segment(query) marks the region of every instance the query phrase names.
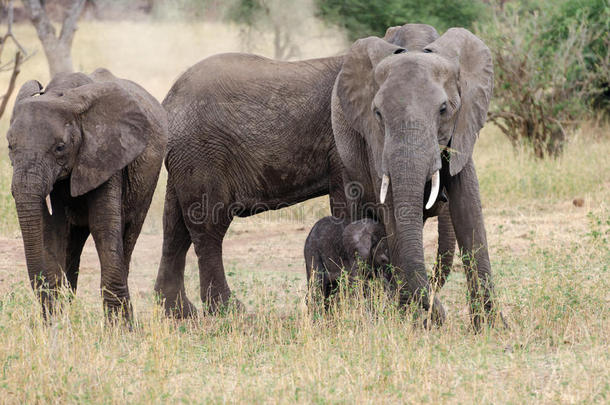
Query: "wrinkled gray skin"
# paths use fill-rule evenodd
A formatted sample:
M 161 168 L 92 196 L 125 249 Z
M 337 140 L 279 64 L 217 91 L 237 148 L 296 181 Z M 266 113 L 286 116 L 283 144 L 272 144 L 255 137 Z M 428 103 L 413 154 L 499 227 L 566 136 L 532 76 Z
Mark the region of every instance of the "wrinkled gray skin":
M 152 96 L 135 83 L 117 78 L 105 69 L 99 69 L 90 75 L 78 73 L 57 75 L 42 93 L 42 86 L 36 80 L 23 84 L 17 97 L 8 133 L 9 155 L 13 167 L 12 190 L 23 238 L 29 278 L 42 303 L 45 316 L 53 312 L 56 291 L 66 280 L 71 290 L 76 291 L 82 248 L 89 235 L 93 235 L 101 266 L 101 286 L 104 305 L 112 319 L 117 316 L 129 317 L 131 312 L 127 279 L 131 254 L 153 196 L 167 142 L 167 114 Z M 49 194 L 52 206 L 52 216 L 47 211 L 45 199 Z
M 186 296 L 184 285 L 185 256 L 192 242 L 198 257 L 200 284 L 200 296 L 208 312 L 213 313 L 231 299 L 231 292 L 226 279 L 222 259 L 222 240 L 234 216 L 247 216 L 270 209 L 277 209 L 329 193 L 332 214 L 337 217 L 347 217 L 341 162 L 335 148 L 331 120 L 331 96 L 333 85 L 343 63 L 344 56 L 295 62 L 281 62 L 247 54 L 221 54 L 203 60 L 186 71 L 171 88 L 163 103 L 168 112 L 169 138 L 166 162 L 168 181 L 164 211 L 164 234 L 163 251 L 155 287 L 164 302 L 166 314 L 181 317 L 196 316 L 196 309 Z M 445 257 L 453 255 L 454 241 L 450 235 L 443 235 L 444 246 L 448 246 Z
M 328 215 L 316 222 L 312 228 L 306 240 L 304 248 L 304 254 L 308 284 L 312 283 L 314 288 L 319 291 L 321 297 L 328 299 L 336 289 L 342 272 L 346 271 L 350 277 L 360 276 L 357 261 L 357 257 L 371 270 L 372 274 L 364 274 L 365 278 L 376 276 L 384 276 L 385 267 L 389 264 L 389 253 L 385 235 L 385 227 L 369 217 L 352 223 Z
M 472 159 L 472 153 L 477 135 L 485 121 L 493 86 L 493 67 L 490 51 L 482 41 L 465 29 L 453 28 L 440 37 L 431 26 L 410 24 L 389 29 L 384 39 L 371 37 L 356 41 L 349 52 L 336 81 L 332 97 L 332 120 L 337 149 L 345 169 L 344 179 L 347 185 L 356 181 L 364 187 L 361 193 L 346 192 L 357 216 L 375 216 L 384 223 L 390 249 L 390 258 L 405 283 L 400 290 L 401 303 L 418 301 L 426 311 L 431 308 L 433 319 L 441 324 L 445 313 L 439 300 L 430 300 L 431 287 L 426 273 L 422 237 L 422 213 L 433 173 L 441 170 L 441 186 L 448 194 L 450 216 L 464 261 L 470 294 L 472 323 L 477 331 L 485 320 L 493 323 L 497 314 L 477 177 Z M 380 204 L 381 179 L 385 173 L 391 180 L 385 205 Z M 435 281 L 441 283 L 446 277 L 446 270 L 440 266 L 436 270 Z M 441 234 L 448 232 L 445 221 L 438 226 Z M 400 38 L 419 38 L 416 43 L 405 41 Z M 451 148 L 442 154 L 439 146 Z

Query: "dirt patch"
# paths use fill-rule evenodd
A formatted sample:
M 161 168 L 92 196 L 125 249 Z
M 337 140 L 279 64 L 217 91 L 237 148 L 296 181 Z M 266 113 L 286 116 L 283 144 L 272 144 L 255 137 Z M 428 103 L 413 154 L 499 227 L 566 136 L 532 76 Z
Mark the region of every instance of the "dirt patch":
M 230 272 L 236 269 L 243 271 L 285 273 L 304 273 L 303 245 L 314 220 L 298 223 L 261 222 L 254 219 L 239 219 L 231 226 L 223 245 L 225 271 Z M 588 225 L 587 210 L 574 207 L 570 200 L 552 207 L 523 209 L 486 209 L 486 222 L 491 258 L 504 251 L 510 251 L 514 256 L 526 255 L 533 245 L 560 246 L 577 242 L 575 235 L 585 235 Z M 147 295 L 152 292 L 161 254 L 162 236 L 146 234 L 140 236 L 134 251 L 129 281 L 132 294 Z M 21 238 L 0 237 L 0 293 L 8 292 L 16 283 L 28 282 Z M 79 290 L 91 294 L 98 294 L 100 277 L 99 262 L 93 241 L 90 237 L 85 247 L 81 260 L 81 274 L 79 278 Z M 424 245 L 427 263 L 433 263 L 437 243 L 436 220 L 432 219 L 426 222 L 424 233 Z M 191 247 L 187 256 L 187 270 L 192 277 L 196 277 L 197 259 Z

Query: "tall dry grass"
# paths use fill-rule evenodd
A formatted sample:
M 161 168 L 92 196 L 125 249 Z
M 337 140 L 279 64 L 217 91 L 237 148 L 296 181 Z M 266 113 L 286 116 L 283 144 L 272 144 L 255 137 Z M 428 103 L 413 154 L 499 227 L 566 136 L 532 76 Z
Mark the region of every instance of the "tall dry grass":
M 362 298 L 341 302 L 332 314 L 315 318 L 303 303 L 303 279 L 287 274 L 275 276 L 236 269 L 230 280 L 237 295 L 250 298 L 247 314 L 234 313 L 187 322 L 174 322 L 163 317 L 149 295 L 134 300 L 139 319 L 133 332 L 105 325 L 97 296 L 78 297 L 49 327 L 42 324 L 37 305 L 26 283 L 21 283 L 0 300 L 0 359 L 3 371 L 0 380 L 4 402 L 120 403 L 124 402 L 267 403 L 291 402 L 394 403 L 532 403 L 604 403 L 608 396 L 608 340 L 607 271 L 599 260 L 600 249 L 593 240 L 574 245 L 550 247 L 535 243 L 522 258 L 515 259 L 506 254 L 493 257 L 502 302 L 512 330 L 487 330 L 477 336 L 470 332 L 466 313 L 463 275 L 455 276 L 442 297 L 450 312 L 447 324 L 430 332 L 414 327 L 410 317 L 402 314 L 381 297 L 370 308 Z M 609 260 L 607 245 L 602 256 Z

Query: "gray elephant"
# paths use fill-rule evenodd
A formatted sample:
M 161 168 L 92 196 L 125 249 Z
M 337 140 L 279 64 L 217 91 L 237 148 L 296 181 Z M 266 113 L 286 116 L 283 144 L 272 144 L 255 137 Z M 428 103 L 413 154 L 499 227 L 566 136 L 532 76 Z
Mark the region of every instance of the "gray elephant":
M 184 284 L 185 256 L 192 242 L 198 257 L 201 298 L 208 312 L 213 312 L 232 298 L 222 264 L 222 240 L 234 216 L 245 217 L 271 209 L 278 209 L 329 193 L 332 214 L 337 217 L 348 217 L 342 174 L 343 168 L 335 147 L 331 119 L 331 98 L 333 85 L 346 57 L 342 56 L 296 62 L 281 62 L 246 54 L 221 54 L 203 60 L 186 71 L 171 88 L 162 104 L 168 112 L 169 138 L 166 162 L 168 177 L 164 214 L 164 235 L 163 250 L 155 288 L 164 301 L 166 313 L 181 317 L 193 316 L 197 311 L 186 295 Z M 419 31 L 407 32 L 406 42 L 423 43 Z
M 366 218 L 349 223 L 344 219 L 327 216 L 316 222 L 312 228 L 305 242 L 304 253 L 308 285 L 313 283 L 313 288 L 319 292 L 321 297 L 327 300 L 337 288 L 340 279 L 344 270 L 349 277 L 365 276 L 363 278 L 378 277 L 384 277 L 386 268 L 389 263 L 389 255 L 384 226 L 372 219 Z M 359 274 L 361 269 L 358 265 L 357 258 L 366 265 L 367 274 Z
M 127 280 L 131 255 L 154 193 L 167 143 L 167 117 L 162 107 L 150 94 L 133 82 L 117 78 L 105 69 L 99 69 L 90 75 L 79 73 L 56 75 L 43 92 L 40 83 L 33 80 L 24 84 L 18 93 L 8 133 L 9 155 L 13 167 L 12 190 L 23 238 L 28 272 L 31 284 L 41 300 L 45 317 L 53 310 L 57 290 L 66 280 L 71 290 L 76 291 L 80 257 L 86 239 L 91 234 L 95 242 L 101 266 L 101 286 L 104 305 L 110 317 L 130 317 L 129 293 Z
M 425 267 L 422 236 L 422 212 L 436 201 L 440 189 L 445 189 L 448 195 L 449 212 L 463 259 L 470 293 L 472 325 L 478 330 L 485 319 L 493 323 L 497 314 L 477 177 L 472 158 L 472 153 L 477 136 L 485 121 L 493 86 L 493 66 L 490 51 L 482 41 L 465 29 L 451 28 L 441 38 L 431 26 L 418 26 L 424 40 L 414 48 L 402 40 L 405 26 L 388 29 L 385 39 L 370 37 L 356 41 L 349 52 L 335 83 L 332 98 L 332 119 L 336 146 L 344 167 L 344 179 L 347 185 L 358 185 L 360 192 L 347 192 L 356 219 L 362 216 L 372 216 L 384 222 L 389 241 L 391 262 L 400 272 L 403 283 L 400 293 L 401 303 L 417 301 L 427 310 L 432 310 L 433 317 L 439 324 L 444 319 L 444 311 L 439 301 L 430 299 L 430 286 Z M 435 278 L 440 281 L 447 275 L 439 265 Z

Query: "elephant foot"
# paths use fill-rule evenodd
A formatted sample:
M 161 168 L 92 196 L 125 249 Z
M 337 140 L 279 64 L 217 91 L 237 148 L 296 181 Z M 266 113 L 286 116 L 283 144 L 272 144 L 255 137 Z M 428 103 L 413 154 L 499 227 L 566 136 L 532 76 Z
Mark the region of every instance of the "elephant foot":
M 491 328 L 498 328 L 506 330 L 510 330 L 510 327 L 501 311 L 492 309 L 484 314 L 475 314 L 471 315 L 471 320 L 474 333 L 480 333 L 483 329 L 484 325 L 487 325 Z
M 124 326 L 129 330 L 133 330 L 133 308 L 128 297 L 122 299 L 104 300 L 104 311 L 108 325 L 121 327 Z
M 204 313 L 214 316 L 227 314 L 232 312 L 237 313 L 245 312 L 245 305 L 232 294 L 229 294 L 228 297 L 221 295 L 214 298 L 210 298 L 204 301 L 203 300 L 204 309 Z
M 443 306 L 438 297 L 435 297 L 433 303 L 429 316 L 426 316 L 423 323 L 425 329 L 431 329 L 434 325 L 439 327 L 443 325 L 445 321 L 446 317 L 446 313 Z
M 180 296 L 172 301 L 166 300 L 164 304 L 166 316 L 177 319 L 181 319 L 196 318 L 198 315 L 198 311 L 194 304 L 191 303 L 189 299 L 185 296 Z

